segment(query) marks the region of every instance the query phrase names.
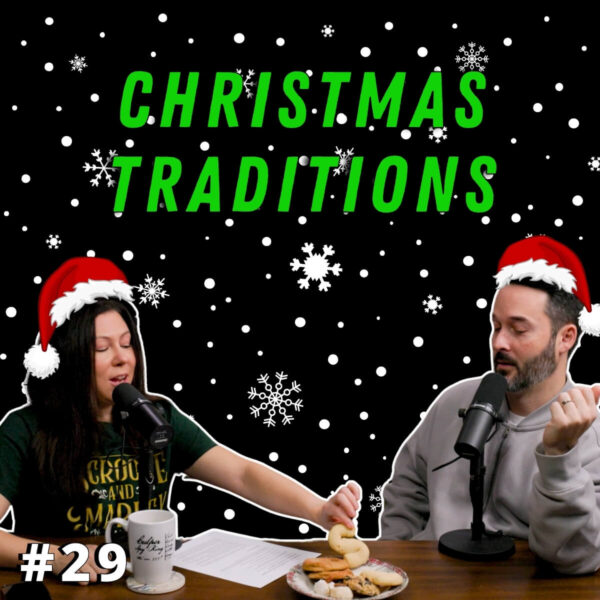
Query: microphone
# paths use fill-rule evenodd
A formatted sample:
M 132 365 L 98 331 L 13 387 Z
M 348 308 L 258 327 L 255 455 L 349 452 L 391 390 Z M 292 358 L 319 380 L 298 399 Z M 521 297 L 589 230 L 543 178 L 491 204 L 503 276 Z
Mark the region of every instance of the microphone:
M 127 383 L 121 383 L 113 389 L 112 399 L 116 406 L 126 418 L 131 418 L 141 432 L 148 440 L 153 449 L 159 450 L 165 447 L 172 441 L 174 433 L 173 428 L 165 419 L 158 406 L 146 398 L 133 386 Z
M 498 419 L 498 414 L 507 389 L 507 381 L 503 376 L 497 373 L 490 373 L 485 376 L 476 392 L 472 402 L 468 409 L 459 409 L 459 416 L 464 419 L 462 427 L 454 447 L 457 454 L 462 457 L 469 458 L 476 458 L 482 454 L 485 443 L 494 424 Z

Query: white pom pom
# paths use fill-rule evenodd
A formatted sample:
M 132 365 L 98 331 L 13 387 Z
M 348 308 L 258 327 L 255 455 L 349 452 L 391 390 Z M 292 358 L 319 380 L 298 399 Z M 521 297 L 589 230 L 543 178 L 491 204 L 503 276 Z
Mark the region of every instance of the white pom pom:
M 24 364 L 25 368 L 35 377 L 40 379 L 44 379 L 48 377 L 56 371 L 60 362 L 60 358 L 55 348 L 49 345 L 45 353 L 39 344 L 34 344 L 25 355 Z
M 600 304 L 594 304 L 590 313 L 584 307 L 581 311 L 579 317 L 579 325 L 583 333 L 589 334 L 595 336 L 600 336 Z

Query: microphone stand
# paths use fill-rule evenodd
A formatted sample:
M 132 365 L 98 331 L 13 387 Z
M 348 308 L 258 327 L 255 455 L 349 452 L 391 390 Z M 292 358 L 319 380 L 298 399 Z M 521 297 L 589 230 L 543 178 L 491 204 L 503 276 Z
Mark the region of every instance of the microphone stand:
M 470 465 L 470 481 L 469 485 L 471 501 L 473 508 L 473 518 L 470 529 L 456 530 L 445 533 L 439 538 L 438 548 L 440 552 L 459 559 L 477 561 L 508 559 L 515 551 L 514 541 L 509 536 L 503 535 L 502 531 L 495 532 L 487 530 L 483 522 L 483 498 L 485 469 L 484 462 L 484 455 L 483 451 L 469 455 Z
M 155 478 L 153 449 L 149 443 L 145 442 L 143 447 L 140 452 L 139 459 L 139 510 L 149 509 L 153 491 Z

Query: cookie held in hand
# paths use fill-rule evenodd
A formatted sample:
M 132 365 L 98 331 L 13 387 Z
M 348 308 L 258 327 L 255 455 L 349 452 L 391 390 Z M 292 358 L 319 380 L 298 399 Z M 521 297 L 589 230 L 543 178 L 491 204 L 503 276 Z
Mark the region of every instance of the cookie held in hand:
M 330 529 L 328 537 L 328 542 L 331 548 L 336 552 L 343 555 L 348 564 L 351 569 L 365 564 L 369 558 L 369 550 L 366 544 L 358 539 L 354 538 L 355 530 L 349 529 L 342 524 L 336 524 Z

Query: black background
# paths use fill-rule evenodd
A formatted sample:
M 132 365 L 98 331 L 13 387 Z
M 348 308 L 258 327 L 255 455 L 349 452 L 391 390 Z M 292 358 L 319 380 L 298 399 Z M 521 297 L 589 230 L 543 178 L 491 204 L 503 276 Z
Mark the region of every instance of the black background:
M 157 8 L 129 4 L 15 9 L 4 16 L 5 83 L 2 104 L 6 132 L 0 238 L 4 274 L 0 373 L 3 383 L 2 412 L 21 404 L 22 356 L 37 335 L 36 302 L 42 280 L 66 259 L 93 251 L 116 262 L 137 286 L 148 276 L 163 280 L 168 295 L 156 307 L 138 302 L 151 391 L 167 394 L 220 442 L 241 453 L 272 465 L 325 497 L 348 479 L 359 481 L 364 494 L 358 534 L 366 538 L 378 535 L 378 488 L 388 479 L 395 452 L 440 390 L 459 379 L 480 375 L 489 368 L 489 315 L 497 261 L 506 245 L 529 234 L 549 234 L 573 248 L 587 268 L 592 300 L 600 298 L 596 221 L 600 173 L 590 170 L 591 156 L 599 156 L 596 77 L 599 57 L 594 19 L 575 5 L 562 13 L 541 10 L 530 17 L 507 9 L 486 15 L 480 10 L 379 8 L 369 3 L 360 12 L 313 10 L 299 3 L 278 15 L 255 5 L 243 12 L 230 5 L 220 13 L 172 2 Z M 262 537 L 305 538 L 323 535 L 317 527 L 299 530 L 300 522 L 273 516 L 220 491 L 179 479 L 174 484 L 170 506 L 178 513 L 180 534 L 191 535 L 213 526 Z M 355 213 L 343 214 L 346 174 L 329 178 L 323 212 L 310 213 L 316 169 L 299 166 L 289 215 L 276 212 L 281 176 L 286 156 L 333 156 L 336 146 L 366 158 Z M 206 128 L 215 71 L 273 72 L 264 128 L 250 128 L 253 101 L 243 96 L 235 103 L 240 127 Z M 273 384 L 278 371 L 300 385 L 303 407 L 291 423 L 268 428 L 250 413 L 249 391 L 265 373 Z M 397 70 L 407 72 L 398 128 L 371 119 L 372 131 L 354 125 L 363 71 L 376 71 L 381 91 Z M 457 91 L 461 74 L 454 57 L 470 41 L 485 47 L 487 88 L 479 94 L 485 111 L 482 125 L 462 130 L 453 119 L 455 107 L 465 105 Z M 92 187 L 83 167 L 95 149 L 143 157 L 143 165 L 134 175 L 123 216 L 112 214 L 115 188 Z M 451 210 L 415 212 L 424 156 L 439 156 L 442 166 L 449 155 L 460 156 Z M 158 127 L 168 72 L 201 72 L 193 123 L 187 129 Z M 402 139 L 426 79 L 435 66 L 442 70 L 447 139 L 438 144 L 428 138 L 428 121 Z M 392 214 L 377 213 L 370 198 L 376 165 L 388 155 L 401 155 L 408 161 L 408 184 L 401 207 Z M 269 187 L 262 209 L 247 215 L 230 211 L 241 156 L 261 156 L 269 163 Z M 342 274 L 328 277 L 330 290 L 301 289 L 289 265 L 307 243 L 333 246 Z M 152 72 L 155 87 L 149 102 L 156 124 L 129 130 L 118 121 L 124 79 L 135 69 Z M 180 211 L 146 213 L 151 161 L 158 155 L 178 157 L 184 166 L 181 182 L 174 188 Z M 207 155 L 219 156 L 221 175 L 221 212 L 185 213 L 185 206 Z M 302 93 L 309 113 L 304 127 L 286 130 L 277 121 L 277 107 L 289 105 L 280 89 L 287 72 L 312 70 L 310 89 Z M 485 216 L 466 209 L 464 193 L 478 190 L 469 177 L 470 161 L 482 154 L 494 157 L 499 168 L 492 180 L 495 204 Z M 327 91 L 320 79 L 322 71 L 351 71 L 353 80 L 342 89 L 338 110 L 348 115 L 348 123 L 325 129 L 321 125 Z M 570 370 L 576 381 L 596 381 L 599 341 L 586 336 Z M 437 314 L 425 313 L 423 302 L 430 294 L 443 305 Z M 70 69 L 74 55 L 85 57 L 87 66 L 81 73 Z M 320 33 L 325 24 L 335 28 L 331 39 Z M 49 235 L 59 235 L 59 247 L 48 247 Z M 232 41 L 237 32 L 245 33 L 244 44 Z M 63 135 L 73 138 L 69 148 L 60 144 Z M 571 117 L 580 120 L 578 129 L 567 126 Z M 207 277 L 216 280 L 214 289 L 204 287 Z M 370 47 L 370 57 L 362 58 L 360 48 Z M 227 508 L 236 511 L 233 519 L 224 518 Z M 303 328 L 294 325 L 299 316 L 307 321 Z M 423 59 L 416 52 L 421 46 L 429 51 Z

